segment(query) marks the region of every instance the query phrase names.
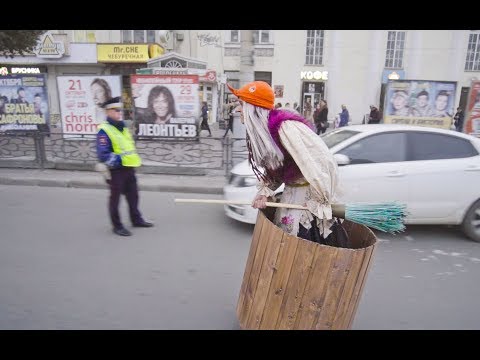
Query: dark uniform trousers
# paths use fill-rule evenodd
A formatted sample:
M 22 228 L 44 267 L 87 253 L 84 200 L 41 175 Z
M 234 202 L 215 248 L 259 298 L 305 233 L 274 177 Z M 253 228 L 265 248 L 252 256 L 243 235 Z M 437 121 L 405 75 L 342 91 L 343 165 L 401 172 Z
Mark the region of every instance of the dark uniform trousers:
M 110 186 L 111 194 L 110 192 L 109 210 L 112 223 L 115 228 L 122 228 L 123 226 L 120 219 L 119 208 L 119 204 L 121 193 L 125 194 L 129 208 L 130 219 L 133 224 L 137 224 L 143 221 L 141 214 L 138 209 L 138 204 L 139 200 L 137 182 L 135 174 L 135 169 L 132 167 L 122 167 L 122 168 L 110 170 L 111 174 Z

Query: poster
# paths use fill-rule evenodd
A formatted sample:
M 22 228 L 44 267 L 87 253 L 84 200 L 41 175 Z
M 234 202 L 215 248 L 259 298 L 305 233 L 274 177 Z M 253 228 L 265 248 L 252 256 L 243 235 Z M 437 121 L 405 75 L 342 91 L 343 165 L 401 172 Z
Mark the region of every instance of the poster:
M 385 102 L 383 118 L 385 123 L 415 125 L 450 129 L 453 120 L 456 88 L 456 82 L 420 80 L 396 80 L 387 82 L 387 87 L 385 95 Z
M 132 95 L 134 99 L 136 131 L 137 136 L 148 137 L 183 138 L 192 138 L 197 136 L 197 125 L 200 115 L 200 99 L 198 91 L 198 75 L 132 75 L 131 79 Z
M 480 81 L 472 81 L 468 98 L 467 108 L 465 112 L 466 113 L 464 121 L 463 132 L 469 134 L 480 137 Z
M 8 75 L 0 77 L 0 131 L 36 131 L 49 132 L 49 113 L 47 87 L 45 74 L 23 74 L 21 75 Z
M 284 89 L 284 85 L 274 85 L 274 93 L 276 98 L 283 98 Z
M 114 97 L 122 96 L 121 80 L 121 76 L 102 76 L 58 76 L 57 79 L 63 133 L 65 137 L 71 137 L 71 135 L 76 135 L 97 134 L 97 125 L 105 121 L 106 117 L 105 110 L 100 106 L 106 101 Z

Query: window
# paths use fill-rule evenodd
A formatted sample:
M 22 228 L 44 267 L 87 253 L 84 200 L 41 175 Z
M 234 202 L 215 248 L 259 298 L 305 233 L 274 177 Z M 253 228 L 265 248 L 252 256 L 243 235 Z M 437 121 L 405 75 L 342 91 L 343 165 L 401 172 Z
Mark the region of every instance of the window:
M 230 33 L 230 42 L 234 42 L 236 43 L 240 42 L 240 31 L 238 30 L 231 30 Z
M 340 154 L 344 154 L 350 158 L 350 164 L 377 163 L 406 161 L 406 134 L 398 132 L 393 132 L 374 135 L 362 139 L 337 152 Z
M 399 69 L 403 68 L 403 57 L 405 44 L 406 32 L 404 31 L 388 31 L 387 45 L 385 65 L 385 68 L 390 68 Z
M 156 31 L 154 30 L 123 30 L 121 31 L 122 37 L 122 42 L 125 43 L 154 43 L 155 41 L 155 35 Z
M 271 86 L 272 84 L 272 73 L 270 72 L 265 72 L 255 71 L 254 74 L 254 81 L 263 81 L 267 83 Z
M 253 43 L 256 45 L 268 44 L 272 44 L 273 42 L 272 34 L 270 30 L 254 30 L 252 35 L 253 37 Z M 226 32 L 226 39 L 225 39 L 227 43 L 240 43 L 241 37 L 241 30 L 230 30 Z
M 239 71 L 225 71 L 225 74 L 227 78 L 227 83 L 228 81 L 229 85 L 236 89 L 238 89 L 240 84 L 239 77 Z M 230 90 L 226 87 L 225 89 L 226 93 L 230 93 Z
M 86 42 L 95 43 L 96 41 L 95 31 L 93 30 L 73 30 L 73 36 L 74 42 Z
M 322 135 L 321 137 L 323 141 L 324 141 L 328 148 L 331 148 L 336 145 L 345 140 L 359 133 L 356 131 L 346 130 L 342 130 L 340 131 L 333 131 Z
M 253 43 L 256 44 L 270 44 L 274 41 L 271 41 L 271 31 L 269 30 L 255 30 L 253 33 Z
M 324 35 L 324 30 L 307 30 L 306 56 L 306 61 L 304 62 L 308 65 L 323 65 L 323 57 Z
M 449 135 L 428 133 L 416 132 L 408 134 L 409 140 L 409 145 L 410 153 L 409 160 L 424 160 L 449 159 L 460 158 L 465 158 L 478 155 L 478 153 L 473 146 L 468 140 Z
M 476 31 L 472 32 L 469 36 L 469 39 L 467 51 L 465 69 L 467 71 L 476 71 L 480 70 L 480 32 Z

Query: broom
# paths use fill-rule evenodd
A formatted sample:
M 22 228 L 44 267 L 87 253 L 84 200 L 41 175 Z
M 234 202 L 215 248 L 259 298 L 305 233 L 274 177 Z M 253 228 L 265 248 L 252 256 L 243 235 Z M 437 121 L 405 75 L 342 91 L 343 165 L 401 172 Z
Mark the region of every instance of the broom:
M 395 202 L 387 202 L 383 203 L 360 203 L 338 204 L 331 204 L 333 216 L 343 218 L 352 222 L 370 227 L 388 233 L 394 234 L 405 230 L 404 219 L 406 216 L 406 205 Z M 225 200 L 203 199 L 175 199 L 175 203 L 203 203 L 214 204 L 251 205 L 252 201 L 235 201 Z M 266 202 L 266 207 L 273 207 L 288 208 L 304 210 L 308 210 L 306 207 L 295 204 L 291 204 L 271 202 Z

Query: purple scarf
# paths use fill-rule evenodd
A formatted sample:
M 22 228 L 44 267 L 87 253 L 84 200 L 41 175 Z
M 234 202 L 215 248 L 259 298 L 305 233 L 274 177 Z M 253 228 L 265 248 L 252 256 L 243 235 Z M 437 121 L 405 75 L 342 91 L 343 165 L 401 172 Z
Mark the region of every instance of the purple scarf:
M 267 170 L 270 176 L 287 184 L 291 183 L 299 178 L 303 177 L 303 175 L 291 156 L 283 146 L 280 141 L 279 130 L 284 121 L 297 121 L 302 123 L 309 127 L 314 132 L 312 123 L 300 115 L 298 113 L 286 110 L 271 110 L 268 119 L 268 127 L 271 135 L 276 144 L 282 152 L 284 156 L 284 163 L 282 167 L 273 171 L 271 170 Z

